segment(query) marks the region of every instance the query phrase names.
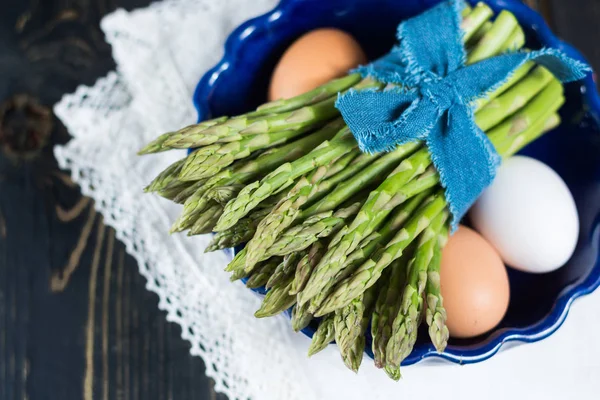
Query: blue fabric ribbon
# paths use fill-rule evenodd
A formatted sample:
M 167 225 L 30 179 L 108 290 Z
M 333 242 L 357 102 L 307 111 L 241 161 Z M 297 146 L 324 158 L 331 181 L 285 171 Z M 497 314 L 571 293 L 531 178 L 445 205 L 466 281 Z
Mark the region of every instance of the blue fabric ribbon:
M 455 230 L 461 218 L 488 185 L 493 181 L 500 158 L 488 138 L 475 124 L 472 102 L 499 87 L 522 65 L 529 60 L 533 60 L 551 71 L 559 80 L 566 82 L 581 79 L 589 69 L 586 65 L 569 57 L 555 49 L 546 48 L 538 51 L 507 53 L 465 67 L 466 54 L 460 28 L 462 1 L 454 0 L 441 4 L 399 25 L 397 37 L 400 43 L 389 54 L 371 64 L 356 69 L 365 77 L 369 76 L 383 83 L 397 84 L 409 89 L 393 89 L 381 91 L 351 91 L 339 96 L 336 105 L 363 152 L 374 153 L 393 150 L 397 145 L 421 139 L 427 144 L 434 165 L 438 171 L 452 218 L 452 229 Z

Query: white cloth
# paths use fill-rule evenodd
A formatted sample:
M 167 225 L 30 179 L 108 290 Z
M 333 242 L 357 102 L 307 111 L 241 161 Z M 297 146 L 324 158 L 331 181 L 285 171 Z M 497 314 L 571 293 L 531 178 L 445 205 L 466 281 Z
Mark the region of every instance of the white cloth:
M 165 166 L 183 155 L 180 151 L 137 158 L 135 152 L 160 133 L 195 122 L 196 114 L 191 101 L 194 87 L 203 73 L 219 60 L 226 35 L 242 21 L 266 11 L 275 4 L 275 0 L 167 0 L 133 12 L 117 11 L 102 20 L 102 27 L 112 48 L 117 69 L 91 87 L 81 87 L 73 94 L 65 96 L 54 109 L 74 138 L 66 145 L 56 147 L 55 153 L 62 168 L 69 169 L 85 194 L 95 199 L 96 206 L 139 263 L 140 272 L 147 278 L 147 288 L 160 296 L 159 307 L 167 312 L 169 320 L 181 325 L 183 338 L 192 342 L 191 353 L 203 357 L 207 367 L 207 374 L 216 381 L 216 389 L 233 399 L 278 400 L 322 399 L 455 398 L 459 399 L 558 398 L 578 394 L 590 399 L 596 377 L 600 374 L 600 344 L 595 329 L 600 329 L 600 292 L 579 301 L 562 329 L 550 339 L 503 352 L 484 363 L 463 367 L 447 364 L 431 363 L 405 368 L 401 383 L 391 382 L 366 359 L 358 376 L 346 370 L 333 346 L 309 360 L 305 355 L 309 341 L 302 334 L 293 334 L 286 318 L 254 319 L 253 314 L 259 304 L 259 298 L 240 284 L 231 284 L 223 270 L 227 260 L 224 253 L 203 254 L 208 237 L 169 236 L 168 230 L 181 208 L 152 195 L 143 195 L 141 189 Z

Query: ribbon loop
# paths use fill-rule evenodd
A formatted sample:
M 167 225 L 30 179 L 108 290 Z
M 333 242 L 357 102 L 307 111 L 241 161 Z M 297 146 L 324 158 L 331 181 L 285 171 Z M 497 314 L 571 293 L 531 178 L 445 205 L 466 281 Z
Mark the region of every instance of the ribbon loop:
M 460 219 L 488 185 L 493 181 L 500 158 L 488 138 L 475 124 L 473 112 L 469 105 L 473 100 L 486 95 L 507 81 L 517 68 L 531 59 L 550 70 L 559 80 L 565 82 L 583 78 L 590 67 L 568 57 L 556 49 L 545 49 L 528 52 L 514 52 L 490 58 L 465 67 L 466 53 L 462 43 L 463 34 L 460 28 L 460 16 L 464 3 L 460 0 L 449 0 L 399 25 L 398 32 L 399 44 L 389 54 L 370 64 L 356 69 L 365 77 L 371 77 L 383 83 L 402 85 L 403 88 L 380 91 L 351 91 L 338 97 L 336 106 L 364 152 L 372 153 L 393 150 L 397 145 L 416 140 L 424 140 L 440 177 L 452 219 L 452 229 L 456 228 Z

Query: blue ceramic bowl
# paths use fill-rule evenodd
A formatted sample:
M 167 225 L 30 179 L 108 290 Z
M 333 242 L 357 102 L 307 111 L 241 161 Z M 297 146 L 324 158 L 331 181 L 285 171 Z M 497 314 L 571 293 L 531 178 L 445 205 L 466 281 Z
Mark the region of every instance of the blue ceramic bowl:
M 541 275 L 534 275 L 510 270 L 511 302 L 505 318 L 495 330 L 482 336 L 466 340 L 451 340 L 446 350 L 438 355 L 425 334 L 421 335 L 412 353 L 403 363 L 408 365 L 430 357 L 440 357 L 461 364 L 483 361 L 497 352 L 503 344 L 510 341 L 531 342 L 543 339 L 557 330 L 566 318 L 569 308 L 575 299 L 596 289 L 600 283 L 600 261 L 597 254 L 600 241 L 600 98 L 597 92 L 592 73 L 581 82 L 566 86 L 567 101 L 561 112 L 562 125 L 525 149 L 524 154 L 540 159 L 556 170 L 567 183 L 576 200 L 581 222 L 580 241 L 575 254 L 566 266 L 552 273 Z M 440 0 L 283 0 L 273 11 L 244 23 L 232 33 L 226 43 L 224 58 L 201 79 L 193 96 L 200 120 L 222 115 L 233 115 L 246 112 L 265 102 L 270 75 L 279 57 L 292 41 L 306 32 L 319 27 L 336 27 L 351 33 L 361 44 L 371 60 L 388 52 L 394 42 L 396 27 L 402 20 L 415 15 L 436 4 Z M 530 49 L 545 46 L 561 49 L 572 57 L 583 60 L 582 55 L 572 47 L 556 38 L 540 16 L 517 0 L 485 0 L 496 11 L 507 9 L 515 14 L 526 31 Z M 312 337 L 315 327 L 310 326 L 303 332 Z

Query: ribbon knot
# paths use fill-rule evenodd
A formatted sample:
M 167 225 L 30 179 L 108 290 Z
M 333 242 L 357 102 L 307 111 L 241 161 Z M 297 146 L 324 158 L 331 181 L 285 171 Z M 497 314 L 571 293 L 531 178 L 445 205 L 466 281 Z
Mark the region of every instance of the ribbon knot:
M 400 24 L 398 30 L 399 45 L 381 59 L 357 69 L 364 77 L 370 77 L 386 84 L 402 85 L 402 89 L 392 89 L 381 91 L 351 91 L 339 96 L 336 105 L 363 152 L 373 153 L 392 150 L 400 144 L 422 139 L 428 147 L 432 161 L 438 172 L 452 218 L 452 230 L 456 229 L 458 222 L 487 186 L 493 181 L 500 158 L 486 135 L 476 126 L 471 103 L 502 85 L 519 67 L 531 59 L 550 70 L 559 80 L 566 82 L 583 78 L 590 68 L 554 49 L 545 49 L 528 52 L 513 52 L 490 58 L 465 67 L 466 54 L 462 41 L 462 32 L 460 28 L 461 11 L 464 6 L 463 0 L 450 0 Z
M 438 107 L 440 113 L 449 109 L 452 105 L 459 104 L 463 104 L 462 96 L 455 85 L 447 79 L 437 80 L 435 83 L 424 83 L 419 89 L 422 98 L 426 98 Z

